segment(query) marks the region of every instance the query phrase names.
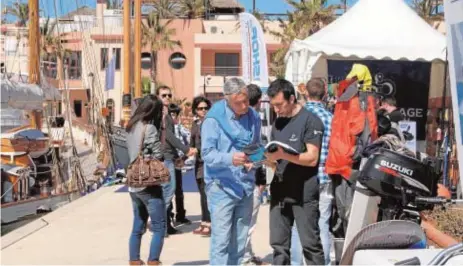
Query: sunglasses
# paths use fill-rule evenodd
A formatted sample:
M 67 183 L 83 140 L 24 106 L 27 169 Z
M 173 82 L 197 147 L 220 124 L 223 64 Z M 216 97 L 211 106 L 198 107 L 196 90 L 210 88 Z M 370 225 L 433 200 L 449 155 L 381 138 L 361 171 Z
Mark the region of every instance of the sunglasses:
M 167 97 L 172 98 L 172 94 L 162 94 L 161 96 L 162 98 L 166 98 Z
M 205 111 L 209 110 L 209 107 L 198 107 L 197 110 L 200 111 Z

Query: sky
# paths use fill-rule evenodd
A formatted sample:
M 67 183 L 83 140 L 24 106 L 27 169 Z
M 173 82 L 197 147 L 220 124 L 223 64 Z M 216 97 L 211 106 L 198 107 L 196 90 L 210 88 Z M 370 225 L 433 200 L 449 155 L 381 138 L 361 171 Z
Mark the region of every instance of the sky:
M 84 5 L 92 7 L 96 7 L 96 0 L 39 0 L 39 6 L 42 11 L 41 16 L 48 17 L 46 16 L 54 17 L 55 13 L 54 2 L 56 2 L 56 9 L 59 17 Z M 290 9 L 290 7 L 285 0 L 256 0 L 256 7 L 260 12 L 269 13 L 284 13 Z M 253 0 L 237 0 L 245 7 L 246 11 L 252 11 Z M 3 9 L 4 5 L 10 5 L 16 2 L 27 2 L 27 0 L 1 0 Z M 328 0 L 328 4 L 338 4 L 342 1 L 338 0 Z M 358 1 L 356 0 L 348 0 L 348 5 L 353 5 Z M 410 2 L 412 0 L 406 0 L 406 2 Z
M 43 0 L 39 0 L 39 4 L 40 8 L 44 12 L 40 15 L 54 17 L 55 13 L 54 2 L 56 1 L 57 9 L 58 16 L 60 16 L 74 10 L 78 7 L 85 5 L 92 7 L 96 7 L 96 0 Z M 283 0 L 256 0 L 256 7 L 259 11 L 267 13 L 284 13 L 291 7 Z M 247 12 L 248 11 L 252 10 L 253 0 L 238 0 L 245 8 Z M 23 2 L 28 2 L 25 0 L 2 0 L 2 9 L 5 4 L 9 5 L 18 1 Z M 341 0 L 328 0 L 329 4 L 338 4 Z M 348 0 L 349 4 L 352 4 L 358 0 Z

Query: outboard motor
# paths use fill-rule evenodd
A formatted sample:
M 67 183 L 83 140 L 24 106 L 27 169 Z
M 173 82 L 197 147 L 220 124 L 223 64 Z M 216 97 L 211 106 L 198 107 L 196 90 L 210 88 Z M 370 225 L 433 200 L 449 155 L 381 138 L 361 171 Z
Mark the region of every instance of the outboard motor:
M 423 204 L 415 202 L 416 197 L 435 197 L 437 194 L 437 184 L 438 176 L 430 162 L 422 162 L 410 157 L 385 149 L 381 149 L 370 156 L 360 172 L 359 176 L 357 180 L 367 188 L 375 193 L 382 199 L 379 208 L 380 215 L 379 220 L 412 220 L 418 223 L 421 223 L 419 212 L 426 209 L 432 208 L 432 205 Z
M 387 149 L 380 149 L 370 156 L 360 172 L 357 180 L 369 190 L 375 193 L 382 199 L 379 208 L 379 215 L 378 220 L 392 220 L 396 219 L 403 220 L 413 220 L 419 224 L 421 222 L 419 212 L 423 210 L 432 208 L 432 205 L 419 203 L 414 200 L 418 197 L 435 197 L 437 194 L 437 186 L 438 176 L 432 165 L 432 161 L 428 160 L 422 162 L 412 158 Z
M 343 254 L 354 239 L 364 228 L 379 221 L 398 220 L 408 220 L 413 222 L 419 226 L 421 222 L 420 215 L 420 211 L 432 208 L 434 204 L 424 199 L 434 199 L 437 194 L 437 185 L 438 175 L 432 160 L 428 157 L 421 161 L 403 154 L 382 148 L 378 148 L 373 151 L 365 158 L 360 171 L 355 175 L 356 185 L 345 239 L 343 245 Z M 336 260 L 339 261 L 339 255 Z

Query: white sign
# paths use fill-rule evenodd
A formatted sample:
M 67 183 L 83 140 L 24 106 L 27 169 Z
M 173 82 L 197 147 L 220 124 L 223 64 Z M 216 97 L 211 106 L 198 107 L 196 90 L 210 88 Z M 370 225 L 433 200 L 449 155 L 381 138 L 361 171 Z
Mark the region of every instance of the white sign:
M 258 82 L 264 93 L 268 87 L 268 69 L 266 45 L 264 35 L 262 28 L 259 22 L 252 14 L 246 13 L 239 13 L 242 41 L 242 56 L 243 80 L 247 83 Z
M 455 135 L 457 147 L 457 152 L 458 156 L 460 181 L 461 191 L 463 191 L 463 145 L 462 135 L 463 125 L 463 0 L 445 0 L 444 3 L 445 21 L 447 26 L 447 37 L 448 57 L 450 82 L 451 86 L 452 103 L 455 127 Z
M 416 138 L 417 136 L 417 132 L 416 128 L 417 126 L 415 121 L 400 121 L 399 124 L 399 128 L 402 133 L 403 131 L 404 136 L 406 140 L 405 146 L 410 150 L 416 153 L 417 147 L 417 142 Z

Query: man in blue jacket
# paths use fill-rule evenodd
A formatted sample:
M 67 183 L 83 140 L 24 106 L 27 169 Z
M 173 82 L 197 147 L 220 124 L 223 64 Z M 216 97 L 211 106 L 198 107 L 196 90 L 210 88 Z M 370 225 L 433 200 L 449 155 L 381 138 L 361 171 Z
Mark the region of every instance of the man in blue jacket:
M 204 170 L 208 204 L 211 215 L 211 230 L 210 265 L 237 265 L 241 264 L 244 254 L 253 207 L 253 192 L 255 184 L 255 171 L 248 157 L 243 150 L 253 144 L 261 144 L 261 123 L 260 118 L 256 111 L 249 107 L 249 101 L 245 83 L 240 78 L 231 78 L 224 84 L 224 93 L 225 99 L 215 103 L 208 113 L 203 123 L 201 131 L 202 141 L 201 153 L 204 161 Z

